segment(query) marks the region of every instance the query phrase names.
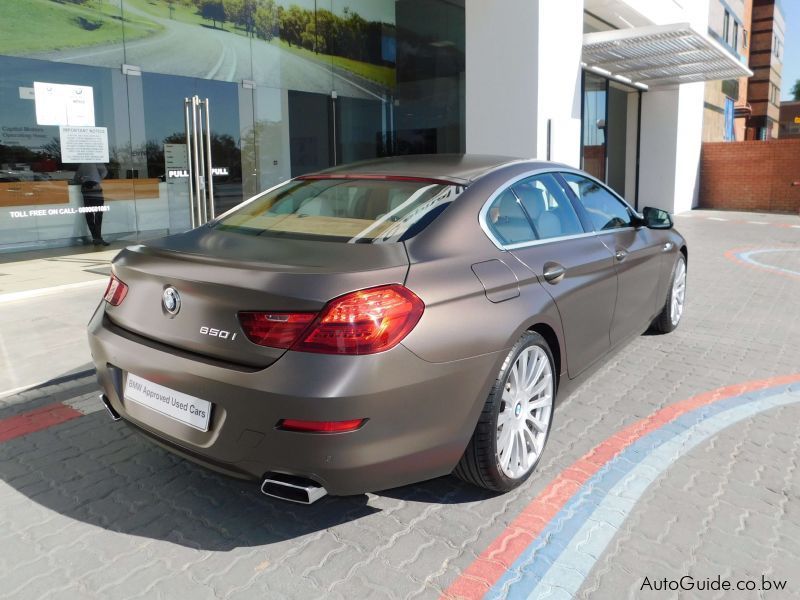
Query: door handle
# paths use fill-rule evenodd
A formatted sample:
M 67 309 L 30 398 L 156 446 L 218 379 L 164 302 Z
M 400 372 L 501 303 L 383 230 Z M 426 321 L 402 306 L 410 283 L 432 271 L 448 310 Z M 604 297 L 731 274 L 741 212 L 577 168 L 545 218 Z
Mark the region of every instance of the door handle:
M 665 252 L 669 252 L 674 246 L 675 245 L 671 242 L 666 242 L 663 247 L 663 251 Z
M 617 250 L 614 255 L 616 260 L 619 262 L 623 261 L 628 255 L 628 252 L 624 250 Z
M 543 276 L 546 281 L 551 284 L 556 284 L 563 280 L 567 270 L 560 264 L 552 262 L 547 262 L 544 266 Z

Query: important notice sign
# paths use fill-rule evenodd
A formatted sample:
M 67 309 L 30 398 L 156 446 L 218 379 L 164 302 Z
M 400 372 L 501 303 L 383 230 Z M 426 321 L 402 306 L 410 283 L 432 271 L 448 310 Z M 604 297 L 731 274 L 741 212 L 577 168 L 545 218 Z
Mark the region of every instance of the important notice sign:
M 106 127 L 88 127 L 60 126 L 61 159 L 63 163 L 109 163 L 109 158 L 108 132 Z

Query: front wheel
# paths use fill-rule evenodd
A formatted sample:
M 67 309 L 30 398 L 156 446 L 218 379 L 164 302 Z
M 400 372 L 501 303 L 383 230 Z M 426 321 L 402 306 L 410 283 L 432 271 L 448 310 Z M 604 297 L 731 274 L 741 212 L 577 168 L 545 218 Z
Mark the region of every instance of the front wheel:
M 687 275 L 686 260 L 682 253 L 679 253 L 673 272 L 669 290 L 662 311 L 652 324 L 652 328 L 661 333 L 669 333 L 675 330 L 679 324 L 684 311 Z
M 472 438 L 454 472 L 460 479 L 487 489 L 504 492 L 513 489 L 525 481 L 534 470 L 542 454 L 551 427 L 556 389 L 556 381 L 553 357 L 546 341 L 536 332 L 526 332 L 517 342 L 507 356 L 487 399 Z

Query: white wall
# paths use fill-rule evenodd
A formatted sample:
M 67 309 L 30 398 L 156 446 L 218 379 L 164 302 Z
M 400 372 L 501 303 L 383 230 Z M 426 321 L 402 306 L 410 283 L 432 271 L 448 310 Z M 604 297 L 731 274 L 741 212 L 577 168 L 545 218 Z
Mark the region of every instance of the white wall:
M 643 94 L 642 111 L 640 169 L 639 200 L 639 208 L 651 206 L 673 211 L 675 195 L 675 174 L 677 142 L 678 113 L 676 109 L 679 99 L 679 89 L 649 91 Z
M 577 166 L 580 160 L 580 57 L 581 53 L 583 0 L 505 0 L 501 3 L 466 0 L 466 152 L 497 154 L 544 159 L 547 155 L 547 122 L 551 122 L 551 159 Z

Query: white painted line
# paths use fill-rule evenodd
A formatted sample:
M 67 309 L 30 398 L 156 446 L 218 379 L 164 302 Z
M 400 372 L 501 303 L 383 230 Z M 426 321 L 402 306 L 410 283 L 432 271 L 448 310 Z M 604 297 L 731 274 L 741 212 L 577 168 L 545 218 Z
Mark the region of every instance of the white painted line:
M 719 221 L 728 221 L 728 219 L 724 218 L 712 217 L 708 217 L 708 220 Z
M 756 221 L 747 221 L 747 223 L 752 224 L 762 225 L 766 225 L 770 223 L 766 222 Z
M 800 229 L 800 225 L 791 225 L 792 228 Z
M 385 101 L 385 97 L 379 95 L 362 86 L 347 78 L 337 73 L 333 72 L 333 75 L 353 86 L 381 101 Z
M 100 287 L 107 284 L 108 278 L 102 278 L 93 280 L 62 285 L 10 293 L 0 294 L 0 304 L 7 302 L 17 301 L 32 298 L 60 293 L 69 290 L 95 286 Z
M 45 383 L 44 381 L 42 382 L 36 383 L 22 386 L 0 392 L 0 399 L 20 393 L 32 388 L 37 387 Z

